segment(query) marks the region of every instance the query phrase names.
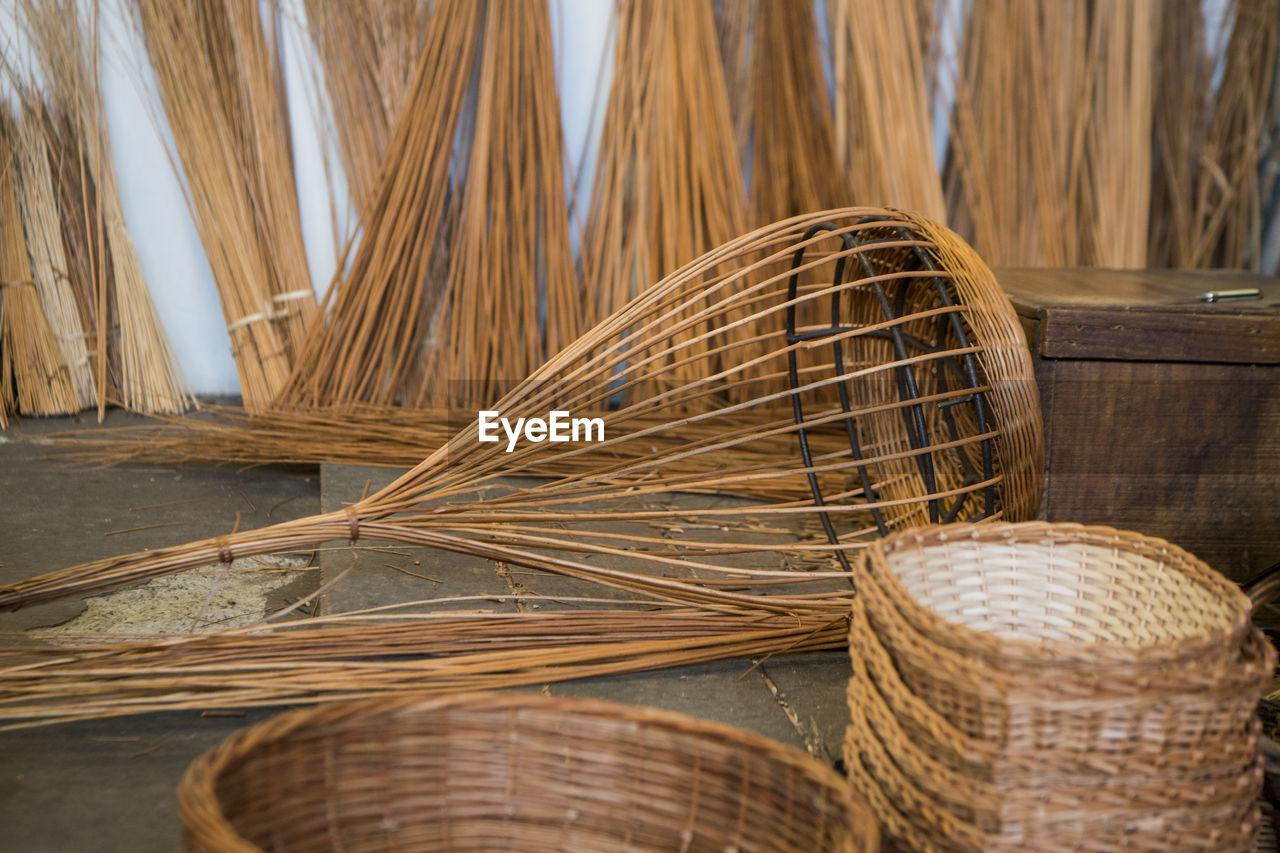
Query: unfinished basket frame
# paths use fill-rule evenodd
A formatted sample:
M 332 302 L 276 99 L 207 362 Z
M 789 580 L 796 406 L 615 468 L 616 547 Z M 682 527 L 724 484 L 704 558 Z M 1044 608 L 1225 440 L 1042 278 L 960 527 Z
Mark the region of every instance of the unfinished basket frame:
M 948 229 L 911 214 L 868 208 L 850 208 L 797 217 L 767 226 L 706 254 L 652 287 L 555 357 L 494 406 L 513 422 L 558 410 L 601 417 L 605 441 L 579 445 L 483 443 L 475 421 L 393 484 L 341 511 L 80 566 L 0 588 L 0 611 L 140 581 L 185 568 L 338 539 L 374 539 L 437 547 L 575 577 L 690 606 L 820 612 L 841 609 L 848 596 L 848 554 L 887 532 L 934 522 L 1030 517 L 1039 506 L 1043 453 L 1041 416 L 1025 338 L 1008 301 L 981 260 Z M 692 532 L 663 536 L 600 532 L 595 524 L 691 518 L 712 526 L 746 514 L 791 527 L 787 532 L 727 541 Z M 733 494 L 765 499 L 756 506 L 636 507 L 674 492 Z M 551 478 L 539 486 L 477 500 L 466 496 L 513 471 Z M 792 559 L 814 563 L 812 572 L 778 566 Z M 619 568 L 605 568 L 585 555 L 605 556 Z

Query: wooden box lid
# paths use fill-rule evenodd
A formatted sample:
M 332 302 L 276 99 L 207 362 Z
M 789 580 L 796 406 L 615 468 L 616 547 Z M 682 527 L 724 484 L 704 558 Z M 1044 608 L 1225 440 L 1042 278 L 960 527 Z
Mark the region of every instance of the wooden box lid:
M 1033 349 L 1043 358 L 1093 359 L 1258 364 L 1280 364 L 1280 278 L 1235 271 L 1002 268 L 994 272 L 1031 335 L 1034 328 Z M 1261 297 L 1207 302 L 1201 298 L 1204 293 L 1248 288 L 1259 289 Z

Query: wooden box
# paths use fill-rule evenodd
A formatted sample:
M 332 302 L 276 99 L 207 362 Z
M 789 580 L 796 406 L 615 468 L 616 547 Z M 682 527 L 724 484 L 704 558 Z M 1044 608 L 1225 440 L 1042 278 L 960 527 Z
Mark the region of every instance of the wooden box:
M 1170 539 L 1238 581 L 1280 560 L 1280 279 L 1233 272 L 1004 269 L 995 272 L 1022 319 L 1033 354 L 1046 427 L 1047 477 L 1042 513 L 1049 520 L 1108 524 Z M 1202 293 L 1257 287 L 1259 298 L 1203 302 Z

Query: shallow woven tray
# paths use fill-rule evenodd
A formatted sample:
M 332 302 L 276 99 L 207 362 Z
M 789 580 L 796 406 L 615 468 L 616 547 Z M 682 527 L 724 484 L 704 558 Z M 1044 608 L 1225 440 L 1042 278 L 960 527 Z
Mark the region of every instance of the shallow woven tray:
M 471 694 L 437 701 L 407 696 L 323 706 L 290 713 L 238 733 L 191 764 L 178 790 L 187 851 L 287 851 L 420 849 L 442 851 L 518 850 L 525 851 L 871 851 L 878 848 L 877 826 L 867 807 L 831 768 L 797 750 L 741 730 L 670 713 L 609 703 L 521 694 Z

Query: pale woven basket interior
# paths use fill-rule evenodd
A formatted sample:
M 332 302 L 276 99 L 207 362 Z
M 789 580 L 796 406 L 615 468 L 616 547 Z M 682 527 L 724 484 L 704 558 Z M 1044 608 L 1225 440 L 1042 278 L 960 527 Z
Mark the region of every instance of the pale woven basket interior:
M 889 566 L 909 593 L 922 605 L 955 624 L 1004 637 L 1079 644 L 1114 643 L 1137 647 L 1163 644 L 1229 628 L 1239 614 L 1234 605 L 1210 585 L 1192 576 L 1174 561 L 1081 542 L 998 543 L 967 541 L 903 547 L 887 555 Z

